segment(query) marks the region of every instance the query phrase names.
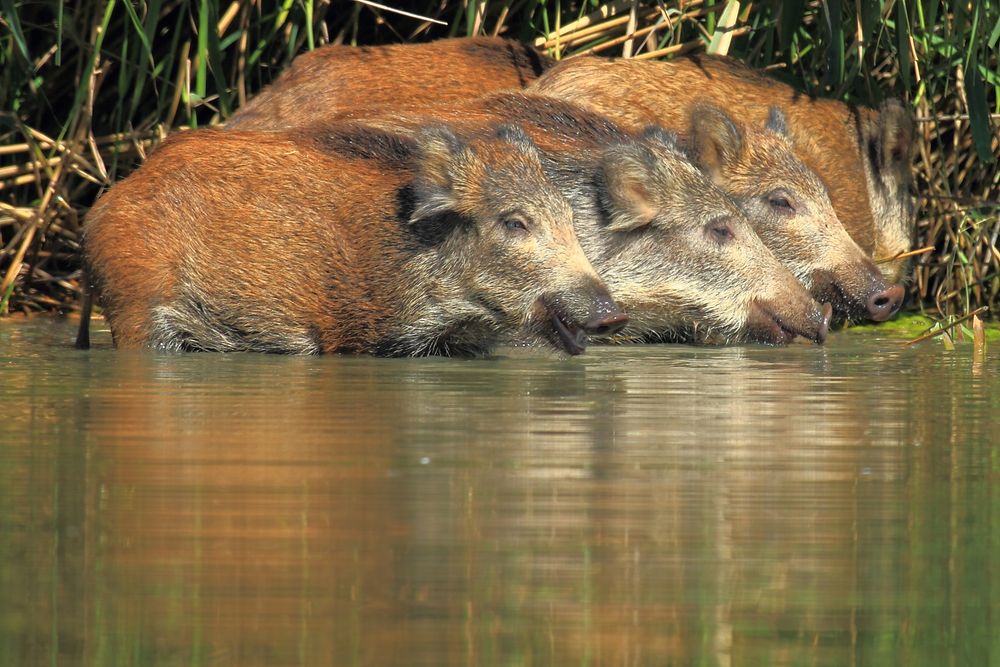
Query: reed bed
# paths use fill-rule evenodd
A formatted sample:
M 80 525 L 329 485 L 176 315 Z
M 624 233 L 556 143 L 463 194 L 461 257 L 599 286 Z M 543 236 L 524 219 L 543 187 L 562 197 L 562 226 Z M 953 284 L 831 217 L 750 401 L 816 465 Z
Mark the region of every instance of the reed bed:
M 80 296 L 80 223 L 97 195 L 140 163 L 147 151 L 174 128 L 202 126 L 222 121 L 275 76 L 300 52 L 328 43 L 373 44 L 478 34 L 507 36 L 532 43 L 559 59 L 591 54 L 658 59 L 701 50 L 734 55 L 809 93 L 873 106 L 889 95 L 905 100 L 917 117 L 914 174 L 920 207 L 916 248 L 931 248 L 913 257 L 912 306 L 936 317 L 996 313 L 1000 294 L 1000 162 L 1000 61 L 1000 4 L 953 0 L 839 0 L 747 3 L 743 2 L 617 0 L 604 4 L 574 0 L 428 0 L 403 3 L 342 0 L 80 0 L 0 1 L 0 269 L 0 313 L 75 310 Z

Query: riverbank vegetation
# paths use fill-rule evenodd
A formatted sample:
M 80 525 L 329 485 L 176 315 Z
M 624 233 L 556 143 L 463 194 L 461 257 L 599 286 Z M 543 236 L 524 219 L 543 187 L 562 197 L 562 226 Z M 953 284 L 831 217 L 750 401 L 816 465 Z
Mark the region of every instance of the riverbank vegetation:
M 296 54 L 327 43 L 376 44 L 479 34 L 510 36 L 532 43 L 561 59 L 585 53 L 654 59 L 703 50 L 734 55 L 811 94 L 874 106 L 887 96 L 903 99 L 916 117 L 914 176 L 920 209 L 915 250 L 910 288 L 912 306 L 934 317 L 961 316 L 984 306 L 994 314 L 1000 305 L 1000 137 L 1000 4 L 953 0 L 742 2 L 617 0 L 607 4 L 576 0 L 432 1 L 394 3 L 410 16 L 361 0 L 241 0 L 217 3 L 209 0 L 86 0 L 81 2 L 0 0 L 0 243 L 0 313 L 76 309 L 80 291 L 79 246 L 82 219 L 96 196 L 135 166 L 172 129 L 221 122 L 282 71 Z

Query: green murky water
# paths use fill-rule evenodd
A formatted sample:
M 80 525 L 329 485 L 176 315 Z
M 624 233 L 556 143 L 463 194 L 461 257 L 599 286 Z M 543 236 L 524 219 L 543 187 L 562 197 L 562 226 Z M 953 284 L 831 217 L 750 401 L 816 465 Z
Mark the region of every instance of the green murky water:
M 70 349 L 72 324 L 44 321 L 0 323 L 0 665 L 889 665 L 1000 666 L 1000 343 L 975 358 L 968 343 L 949 353 L 934 341 L 903 349 L 889 334 L 835 334 L 825 347 L 695 349 L 681 346 L 597 347 L 576 360 L 519 349 L 479 361 L 116 353 L 106 343 L 87 354 Z

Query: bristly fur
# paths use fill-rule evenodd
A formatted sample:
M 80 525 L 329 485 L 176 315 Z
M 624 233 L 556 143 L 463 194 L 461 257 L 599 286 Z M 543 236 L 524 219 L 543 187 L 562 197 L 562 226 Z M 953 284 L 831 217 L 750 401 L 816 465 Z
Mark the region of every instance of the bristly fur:
M 370 127 L 341 125 L 300 133 L 264 133 L 205 130 L 182 133 L 165 142 L 135 174 L 110 190 L 93 209 L 86 226 L 87 259 L 118 348 L 145 346 L 174 351 L 246 351 L 290 353 L 357 352 L 398 356 L 483 355 L 525 323 L 549 322 L 537 306 L 546 294 L 559 294 L 573 323 L 584 323 L 611 301 L 576 241 L 568 205 L 542 173 L 538 151 L 519 128 L 493 128 L 487 137 L 463 138 L 441 124 L 402 136 Z M 523 235 L 511 235 L 501 222 L 511 207 L 531 223 Z

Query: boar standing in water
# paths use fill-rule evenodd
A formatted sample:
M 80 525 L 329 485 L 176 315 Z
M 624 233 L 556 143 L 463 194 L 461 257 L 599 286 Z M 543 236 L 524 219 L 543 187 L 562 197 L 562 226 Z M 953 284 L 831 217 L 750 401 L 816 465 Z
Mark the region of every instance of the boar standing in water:
M 170 350 L 257 351 L 289 353 L 352 352 L 391 356 L 481 354 L 524 325 L 572 354 L 583 352 L 585 333 L 610 334 L 627 322 L 577 244 L 569 205 L 543 174 L 536 148 L 519 129 L 507 126 L 466 142 L 444 127 L 420 130 L 413 139 L 346 125 L 315 135 L 204 130 L 178 134 L 166 141 L 138 171 L 111 189 L 91 210 L 85 230 L 85 254 L 89 278 L 98 293 L 118 348 L 147 346 Z
M 685 120 L 690 121 L 695 157 L 699 165 L 750 214 L 751 222 L 767 246 L 782 260 L 819 300 L 832 303 L 839 316 L 882 321 L 895 314 L 905 294 L 901 286 L 888 284 L 870 259 L 851 238 L 837 219 L 824 184 L 794 153 L 784 115 L 773 107 L 766 123 L 739 129 L 723 112 L 703 104 L 685 113 Z M 428 118 L 439 118 L 452 123 L 488 123 L 506 119 L 539 129 L 534 138 L 539 142 L 551 141 L 553 132 L 580 141 L 601 142 L 607 138 L 599 132 L 588 134 L 587 125 L 598 127 L 610 122 L 582 99 L 574 102 L 548 102 L 552 97 L 512 91 L 501 92 L 469 100 L 432 105 L 425 102 L 409 103 L 404 99 L 391 106 L 372 105 L 334 113 L 329 109 L 322 117 L 365 119 L 408 117 L 424 124 Z M 638 107 L 612 105 L 599 111 L 627 123 L 634 130 L 656 123 L 655 114 Z M 312 113 L 284 116 L 283 122 L 300 126 L 319 125 Z M 590 116 L 577 114 L 583 104 Z
M 671 128 L 685 125 L 694 106 L 704 101 L 730 109 L 748 124 L 764 125 L 776 104 L 787 115 L 794 149 L 803 162 L 824 180 L 841 224 L 866 253 L 879 260 L 893 257 L 910 249 L 914 234 L 914 207 L 910 187 L 910 153 L 913 131 L 912 118 L 900 103 L 889 100 L 878 110 L 851 107 L 838 101 L 812 98 L 731 58 L 719 56 L 696 56 L 660 62 L 577 57 L 558 64 L 528 88 L 561 99 L 587 101 L 624 123 L 638 126 L 654 121 Z M 904 259 L 880 263 L 881 271 L 889 282 L 900 281 L 906 269 Z
M 429 43 L 358 47 L 335 45 L 325 46 L 297 57 L 286 71 L 235 114 L 225 126 L 230 129 L 271 131 L 300 126 L 299 119 L 306 117 L 322 122 L 341 112 L 357 107 L 393 107 L 401 102 L 411 105 L 453 102 L 508 88 L 523 88 L 556 62 L 523 43 L 500 38 L 475 37 L 437 40 Z
M 503 118 L 515 119 L 541 148 L 547 173 L 572 204 L 577 235 L 588 256 L 631 318 L 622 335 L 651 341 L 667 340 L 787 343 L 797 334 L 821 343 L 826 337 L 830 314 L 830 305 L 819 306 L 789 271 L 764 246 L 737 205 L 702 173 L 676 144 L 673 138 L 656 129 L 637 137 L 583 106 L 521 93 L 502 93 L 475 101 L 435 109 L 430 116 L 359 110 L 350 115 L 376 127 L 397 132 L 414 132 L 433 118 L 443 118 L 470 134 Z

